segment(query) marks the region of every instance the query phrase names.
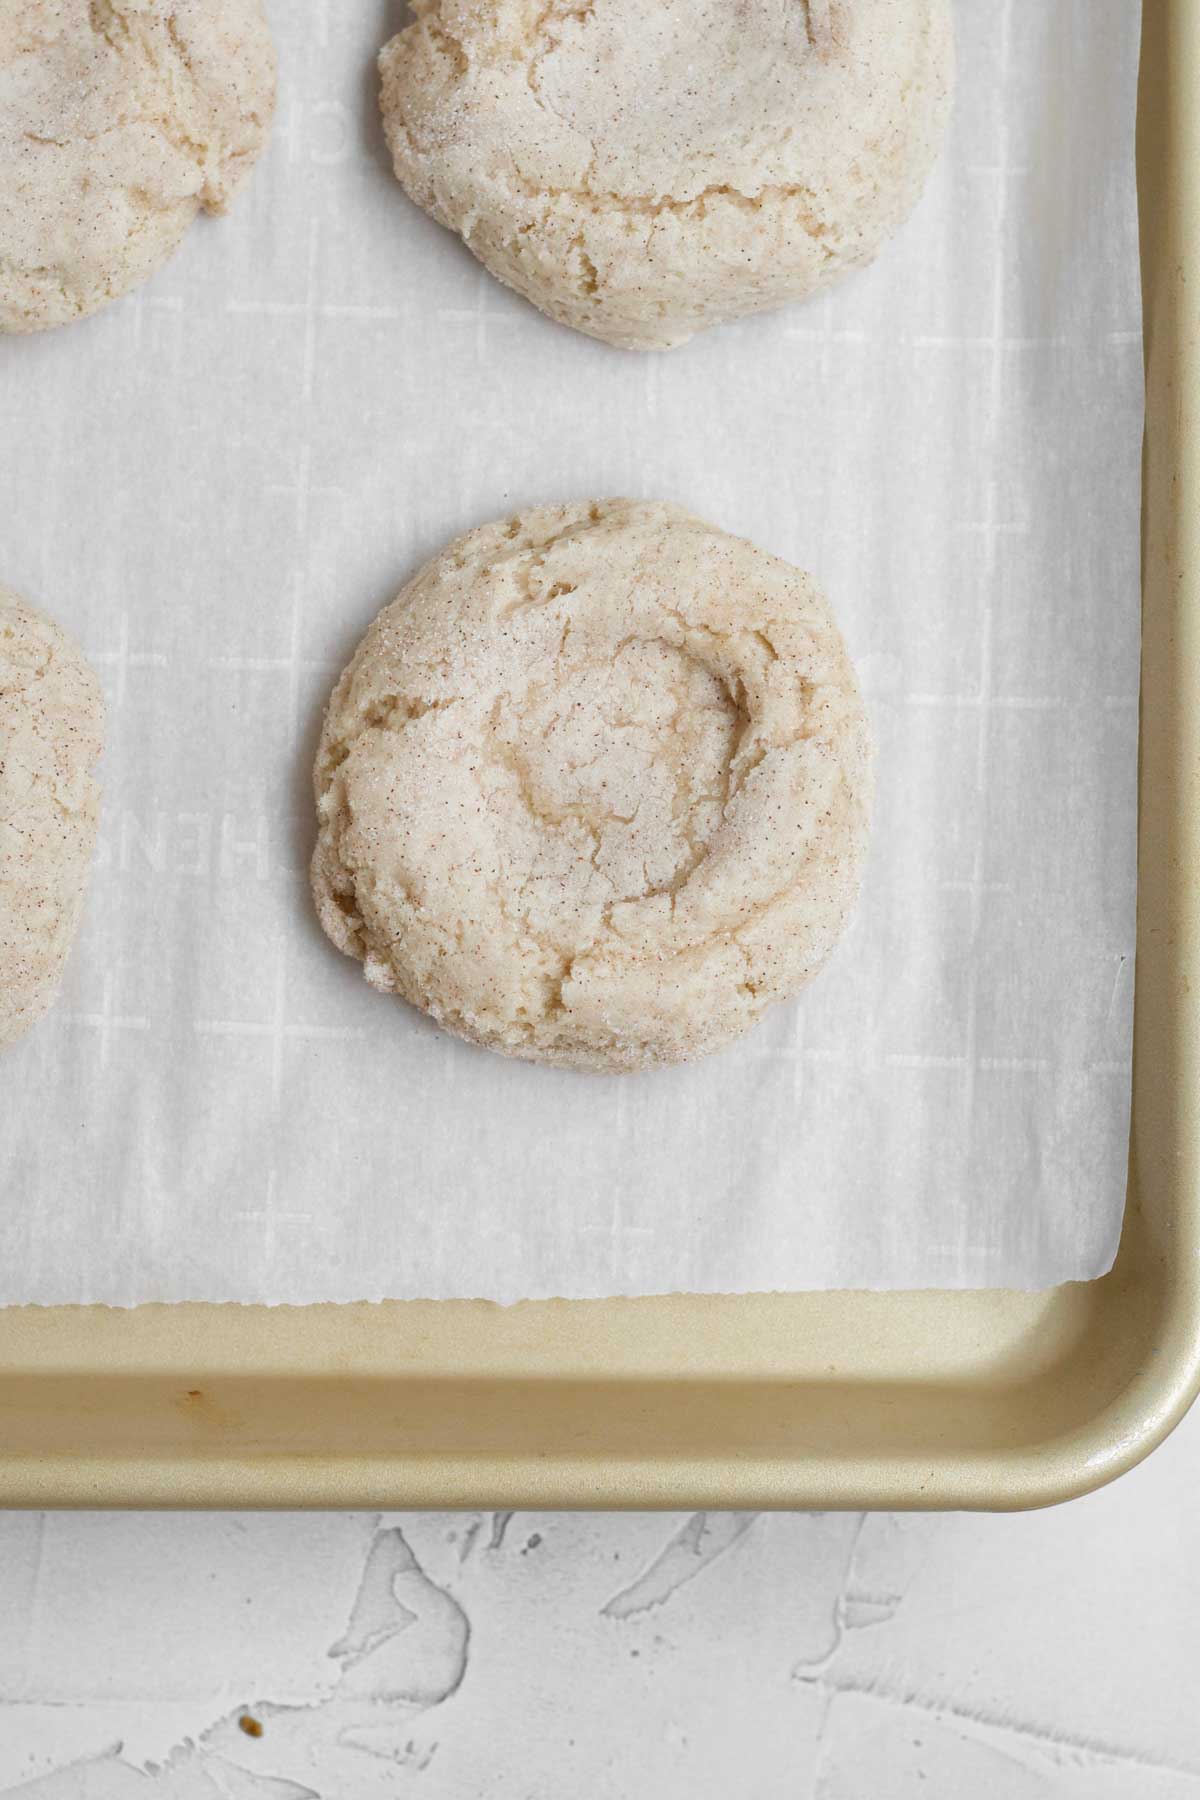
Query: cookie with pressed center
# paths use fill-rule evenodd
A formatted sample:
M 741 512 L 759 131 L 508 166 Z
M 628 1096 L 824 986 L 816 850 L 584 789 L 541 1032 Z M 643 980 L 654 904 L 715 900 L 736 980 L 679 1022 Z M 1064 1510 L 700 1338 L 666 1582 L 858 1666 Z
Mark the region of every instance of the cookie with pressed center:
M 669 505 L 616 501 L 533 511 L 468 534 L 432 561 L 376 620 L 332 694 L 314 776 L 320 825 L 312 878 L 322 924 L 340 948 L 362 959 L 369 981 L 419 1006 L 459 1035 L 510 1054 L 580 1068 L 623 1070 L 688 1059 L 727 1044 L 814 975 L 845 928 L 857 894 L 866 840 L 871 781 L 867 723 L 851 667 L 824 598 L 800 570 Z

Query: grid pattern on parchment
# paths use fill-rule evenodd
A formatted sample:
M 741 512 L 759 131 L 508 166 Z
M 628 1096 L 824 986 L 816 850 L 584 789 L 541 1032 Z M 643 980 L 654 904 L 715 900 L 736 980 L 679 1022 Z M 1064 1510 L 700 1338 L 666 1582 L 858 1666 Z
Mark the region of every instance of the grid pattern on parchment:
M 352 19 L 315 3 L 272 10 L 282 53 L 281 114 L 270 154 L 232 217 L 198 226 L 175 262 L 141 294 L 72 332 L 0 344 L 4 575 L 75 628 L 103 674 L 112 714 L 102 845 L 84 931 L 58 1012 L 4 1063 L 11 1110 L 1 1141 L 3 1300 L 271 1299 L 1033 1281 L 1097 1272 L 1112 1251 L 1123 1183 L 1132 967 L 1140 366 L 1131 147 L 1137 22 L 1126 6 L 1058 0 L 1037 8 L 959 6 L 961 92 L 949 150 L 919 214 L 873 270 L 809 305 L 718 331 L 669 356 L 621 356 L 547 324 L 405 201 L 388 173 L 372 111 L 373 8 Z M 320 937 L 306 895 L 311 760 L 323 697 L 368 620 L 417 563 L 457 531 L 528 502 L 620 491 L 674 498 L 815 570 L 831 594 L 865 678 L 879 745 L 878 823 L 867 894 L 851 939 L 807 997 L 710 1065 L 622 1083 L 557 1075 L 474 1053 L 374 995 Z

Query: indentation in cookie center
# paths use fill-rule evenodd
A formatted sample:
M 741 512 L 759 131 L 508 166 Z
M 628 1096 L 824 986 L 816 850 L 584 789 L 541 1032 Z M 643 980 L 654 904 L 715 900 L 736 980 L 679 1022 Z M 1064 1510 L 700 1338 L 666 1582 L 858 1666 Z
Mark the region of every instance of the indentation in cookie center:
M 677 887 L 702 859 L 721 819 L 728 792 L 730 767 L 744 719 L 726 685 L 696 658 L 660 639 L 632 639 L 622 644 L 609 662 L 560 666 L 552 685 L 532 685 L 519 704 L 503 708 L 497 726 L 497 748 L 516 780 L 523 803 L 541 831 L 567 838 L 601 878 L 612 901 L 632 899 Z

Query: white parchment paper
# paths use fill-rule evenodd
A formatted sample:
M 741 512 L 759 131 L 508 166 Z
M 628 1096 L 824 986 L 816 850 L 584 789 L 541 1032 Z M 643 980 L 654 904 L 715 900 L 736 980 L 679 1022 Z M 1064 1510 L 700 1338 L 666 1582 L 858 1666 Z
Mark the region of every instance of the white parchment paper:
M 388 172 L 376 122 L 373 54 L 400 21 L 391 4 L 274 0 L 282 103 L 273 148 L 232 218 L 198 224 L 176 261 L 142 293 L 83 326 L 0 344 L 0 574 L 76 632 L 104 675 L 111 710 L 102 843 L 84 926 L 58 1009 L 0 1067 L 0 1301 L 345 1300 L 394 1296 L 531 1296 L 867 1285 L 1035 1285 L 1101 1273 L 1114 1252 L 1124 1198 L 1134 930 L 1141 377 L 1133 145 L 1138 9 L 1126 0 L 958 0 L 961 81 L 950 145 L 918 215 L 873 269 L 811 304 L 713 332 L 666 356 L 619 354 L 556 327 L 501 288 L 406 200 Z M 813 570 L 829 591 L 865 680 L 878 740 L 879 807 L 868 885 L 855 929 L 818 983 L 732 1052 L 689 1069 L 618 1079 L 549 1072 L 464 1047 L 372 991 L 319 934 L 307 893 L 311 758 L 327 689 L 373 614 L 447 537 L 528 503 L 614 493 L 673 498 Z

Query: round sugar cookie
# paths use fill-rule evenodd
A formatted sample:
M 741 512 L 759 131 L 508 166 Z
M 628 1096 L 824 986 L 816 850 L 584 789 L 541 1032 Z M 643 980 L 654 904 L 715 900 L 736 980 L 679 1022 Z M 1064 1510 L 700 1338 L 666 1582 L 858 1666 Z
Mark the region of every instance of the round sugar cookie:
M 0 585 L 0 1048 L 13 1041 L 46 1012 L 52 1001 L 76 931 L 98 824 L 100 792 L 91 772 L 103 745 L 103 703 L 99 682 L 76 645 L 58 625 Z
M 59 326 L 89 314 L 146 280 L 175 250 L 199 210 L 222 213 L 242 185 L 266 141 L 274 106 L 276 60 L 260 0 L 0 0 L 0 331 L 26 332 Z
M 340 949 L 363 960 L 367 980 L 423 1009 L 451 1032 L 509 1055 L 580 1069 L 626 1072 L 698 1057 L 729 1043 L 814 976 L 846 927 L 856 899 L 866 846 L 871 783 L 869 736 L 856 680 L 828 606 L 807 574 L 671 504 L 615 501 L 538 509 L 470 532 L 431 561 L 375 620 L 332 693 L 314 773 L 320 831 L 311 872 L 321 924 Z
M 915 205 L 943 137 L 952 83 L 954 49 L 948 0 L 548 0 L 413 0 L 414 21 L 381 54 L 383 118 L 397 176 L 414 200 L 463 239 L 489 270 L 553 318 L 619 347 L 649 349 L 677 346 L 708 325 L 796 300 L 870 260 Z

